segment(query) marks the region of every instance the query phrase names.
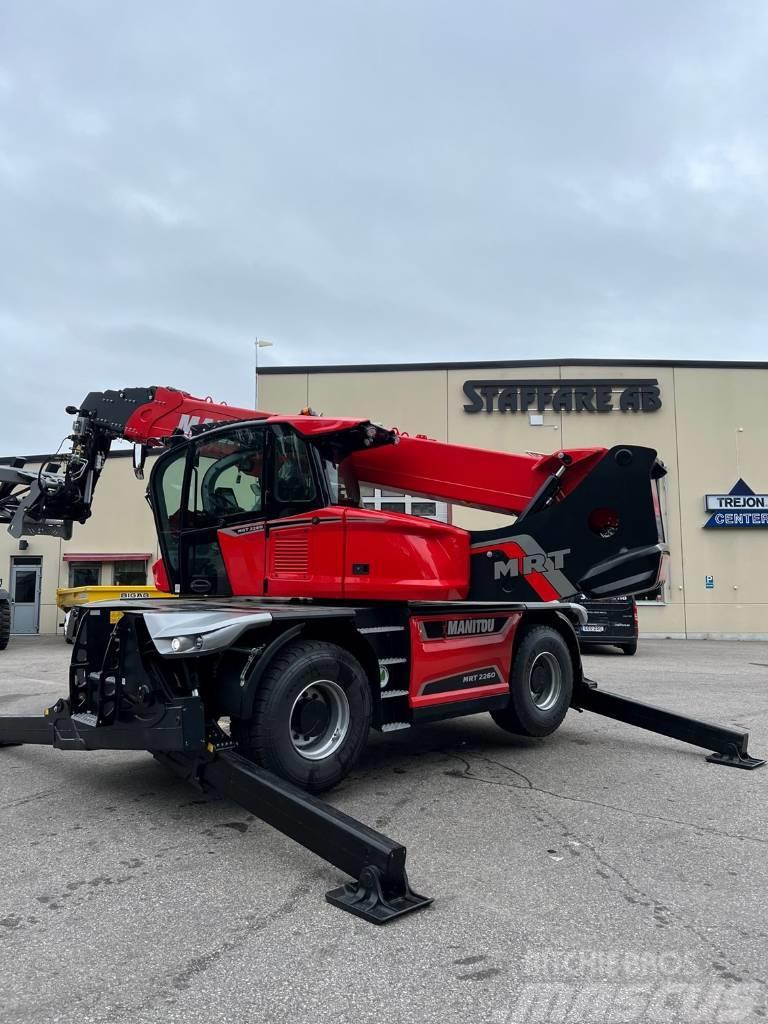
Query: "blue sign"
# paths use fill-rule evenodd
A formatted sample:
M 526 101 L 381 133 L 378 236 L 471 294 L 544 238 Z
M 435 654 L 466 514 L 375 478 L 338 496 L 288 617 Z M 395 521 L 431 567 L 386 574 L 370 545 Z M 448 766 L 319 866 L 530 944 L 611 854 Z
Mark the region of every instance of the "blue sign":
M 757 494 L 740 478 L 728 494 L 707 494 L 705 500 L 705 509 L 713 513 L 705 524 L 705 528 L 740 528 L 759 527 L 768 528 L 768 494 Z
M 705 589 L 714 589 L 714 577 L 711 575 L 705 575 Z

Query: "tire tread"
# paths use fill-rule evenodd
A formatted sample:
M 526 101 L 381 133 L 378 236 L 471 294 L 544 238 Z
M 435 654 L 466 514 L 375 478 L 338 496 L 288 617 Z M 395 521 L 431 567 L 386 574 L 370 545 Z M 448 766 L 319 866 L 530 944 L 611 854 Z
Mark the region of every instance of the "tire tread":
M 4 600 L 0 602 L 0 650 L 6 649 L 8 645 L 10 637 L 11 615 L 10 604 Z
M 356 667 L 365 679 L 364 671 L 352 654 L 344 648 L 327 641 L 309 639 L 295 641 L 283 649 L 268 666 L 255 692 L 250 720 L 233 722 L 235 736 L 244 755 L 268 770 L 277 770 L 277 774 L 283 774 L 276 767 L 270 741 L 270 732 L 268 723 L 269 705 L 273 696 L 275 684 L 305 656 L 316 655 L 347 661 L 350 668 Z M 313 792 L 319 792 L 335 784 L 341 776 L 328 783 L 317 778 L 317 769 L 313 767 L 307 769 L 307 781 L 298 784 Z M 363 741 L 358 748 L 352 750 L 350 759 L 344 766 L 344 774 L 352 768 L 364 745 Z M 370 723 L 370 704 L 368 708 Z
M 492 719 L 504 730 L 521 736 L 538 737 L 549 735 L 559 727 L 567 712 L 572 695 L 573 673 L 565 686 L 565 697 L 552 715 L 538 722 L 533 719 L 530 710 L 520 705 L 523 698 L 519 690 L 519 681 L 516 674 L 519 664 L 520 653 L 524 645 L 535 643 L 535 638 L 556 636 L 565 649 L 569 664 L 572 670 L 572 656 L 567 644 L 560 631 L 551 626 L 536 625 L 528 629 L 515 650 L 510 675 L 510 700 L 506 708 L 491 712 Z M 527 679 L 522 684 L 527 687 Z

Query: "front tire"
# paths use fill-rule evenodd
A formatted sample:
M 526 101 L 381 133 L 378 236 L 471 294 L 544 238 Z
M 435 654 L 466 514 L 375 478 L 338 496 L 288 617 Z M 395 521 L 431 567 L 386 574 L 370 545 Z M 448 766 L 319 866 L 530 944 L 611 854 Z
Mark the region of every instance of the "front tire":
M 510 704 L 505 708 L 490 712 L 494 720 L 504 730 L 523 736 L 542 737 L 552 734 L 563 721 L 571 702 L 573 686 L 573 664 L 571 652 L 564 638 L 557 630 L 547 626 L 536 626 L 525 635 L 514 655 L 510 680 Z
M 335 785 L 353 769 L 366 743 L 370 726 L 372 701 L 368 680 L 358 661 L 346 650 L 334 644 L 312 640 L 291 644 L 272 662 L 258 686 L 252 716 L 248 721 L 234 719 L 232 725 L 233 735 L 243 755 L 278 775 L 311 792 L 321 792 Z

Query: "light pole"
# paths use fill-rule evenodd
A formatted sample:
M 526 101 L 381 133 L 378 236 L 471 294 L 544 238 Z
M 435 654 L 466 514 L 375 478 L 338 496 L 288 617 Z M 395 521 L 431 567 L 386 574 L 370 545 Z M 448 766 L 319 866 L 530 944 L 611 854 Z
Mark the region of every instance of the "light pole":
M 257 338 L 254 343 L 255 359 L 254 403 L 254 408 L 258 410 L 258 384 L 259 362 L 259 348 L 265 348 L 272 347 L 273 343 L 269 340 Z

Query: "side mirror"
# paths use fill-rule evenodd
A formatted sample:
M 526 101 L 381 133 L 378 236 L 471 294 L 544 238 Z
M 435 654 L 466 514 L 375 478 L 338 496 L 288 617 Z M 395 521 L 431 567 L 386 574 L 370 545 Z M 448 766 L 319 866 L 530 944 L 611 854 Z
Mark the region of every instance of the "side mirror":
M 133 468 L 136 479 L 144 480 L 144 468 L 147 450 L 146 445 L 136 443 L 133 448 Z

